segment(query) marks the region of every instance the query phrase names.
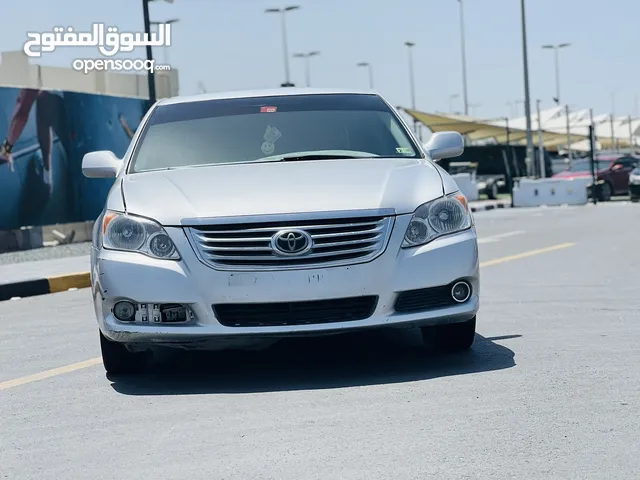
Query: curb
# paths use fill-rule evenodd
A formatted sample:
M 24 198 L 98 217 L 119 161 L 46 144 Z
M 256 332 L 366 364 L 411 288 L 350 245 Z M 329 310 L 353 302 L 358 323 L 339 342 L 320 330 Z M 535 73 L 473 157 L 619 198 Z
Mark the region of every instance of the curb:
M 91 241 L 94 221 L 83 221 L 78 222 L 40 226 L 25 226 L 18 229 L 6 230 L 0 230 L 0 253 L 27 250 L 52 246 Z
M 10 300 L 13 298 L 23 298 L 62 292 L 74 289 L 87 288 L 91 285 L 89 272 L 77 273 L 46 277 L 18 282 L 4 284 L 0 284 L 0 301 Z
M 473 213 L 480 211 L 487 211 L 497 209 L 512 208 L 512 207 L 510 202 L 504 202 L 502 203 L 493 203 L 479 206 L 475 206 L 471 205 L 470 208 Z

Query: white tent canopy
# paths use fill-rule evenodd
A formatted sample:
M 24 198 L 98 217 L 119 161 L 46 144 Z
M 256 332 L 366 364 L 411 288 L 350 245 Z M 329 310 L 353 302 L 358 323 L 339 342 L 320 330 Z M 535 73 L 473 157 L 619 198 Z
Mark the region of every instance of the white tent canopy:
M 548 132 L 563 134 L 571 133 L 577 136 L 589 136 L 589 126 L 592 122 L 589 108 L 577 110 L 569 108 L 569 131 L 567 127 L 567 107 L 563 105 L 540 111 L 539 119 L 537 112 L 532 112 L 531 119 L 531 127 L 534 133 L 540 128 Z M 612 118 L 611 114 L 593 115 L 593 123 L 598 144 L 610 146 L 640 146 L 640 119 L 635 119 L 628 116 Z M 526 116 L 508 119 L 509 128 L 526 129 Z M 571 148 L 577 150 L 584 150 L 589 148 L 588 141 L 580 140 L 578 143 L 571 142 Z M 491 123 L 504 126 L 506 122 L 504 120 Z

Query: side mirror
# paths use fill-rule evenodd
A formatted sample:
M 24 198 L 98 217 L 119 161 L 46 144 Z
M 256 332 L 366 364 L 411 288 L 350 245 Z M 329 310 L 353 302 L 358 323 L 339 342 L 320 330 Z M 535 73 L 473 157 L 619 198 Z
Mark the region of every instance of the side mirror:
M 110 151 L 96 151 L 88 153 L 83 157 L 82 166 L 82 171 L 85 177 L 90 178 L 115 178 L 118 174 L 123 164 L 122 160 L 116 157 L 114 153 Z
M 429 141 L 425 146 L 425 148 L 429 156 L 434 160 L 457 157 L 463 153 L 464 149 L 464 141 L 462 135 L 457 132 L 439 132 L 433 134 Z

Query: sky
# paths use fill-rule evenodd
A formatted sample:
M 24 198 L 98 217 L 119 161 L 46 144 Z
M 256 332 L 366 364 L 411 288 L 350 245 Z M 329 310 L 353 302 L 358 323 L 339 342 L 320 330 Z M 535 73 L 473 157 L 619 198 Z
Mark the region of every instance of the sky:
M 295 0 L 283 4 L 281 0 L 176 0 L 172 3 L 156 0 L 149 3 L 152 21 L 179 18 L 172 31 L 172 47 L 153 50 L 157 60 L 179 71 L 180 95 L 198 94 L 200 81 L 208 92 L 277 87 L 285 80 L 282 35 L 279 15 L 263 13 L 265 9 L 298 4 L 301 8 L 286 15 L 289 56 L 299 52 L 320 51 L 320 55 L 311 59 L 311 87 L 369 88 L 367 70 L 355 65 L 366 60 L 373 65 L 374 88 L 396 106 L 411 107 L 409 64 L 406 40 L 417 44 L 413 49 L 416 109 L 427 112 L 463 110 L 459 5 L 457 0 Z M 543 109 L 552 107 L 556 89 L 553 51 L 541 49 L 542 45 L 569 42 L 573 45 L 560 51 L 560 100 L 575 109 L 592 108 L 597 113 L 640 116 L 636 100 L 640 94 L 640 64 L 637 60 L 640 47 L 640 3 L 636 0 L 526 0 L 527 38 L 532 109 L 539 98 Z M 520 2 L 516 0 L 464 0 L 468 93 L 472 116 L 488 119 L 515 115 L 513 103 L 524 98 Z M 142 1 L 138 0 L 23 0 L 3 2 L 0 51 L 22 50 L 28 31 L 50 32 L 55 25 L 87 31 L 95 21 L 119 27 L 120 31 L 143 31 Z M 86 47 L 71 47 L 43 55 L 38 64 L 69 67 L 74 58 L 88 58 Z M 290 58 L 291 82 L 305 87 L 304 62 L 299 58 Z M 140 48 L 132 57 L 145 58 L 144 48 Z M 517 114 L 524 115 L 524 106 L 520 103 Z

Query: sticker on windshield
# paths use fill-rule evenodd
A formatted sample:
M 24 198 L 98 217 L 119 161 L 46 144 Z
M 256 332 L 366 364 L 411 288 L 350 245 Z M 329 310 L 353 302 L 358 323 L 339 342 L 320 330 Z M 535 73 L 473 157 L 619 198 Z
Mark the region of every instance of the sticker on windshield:
M 275 106 L 262 106 L 260 110 L 261 113 L 273 113 L 277 112 L 277 107 Z
M 396 150 L 397 153 L 402 154 L 413 155 L 414 153 L 412 149 L 408 147 L 397 147 Z
M 268 125 L 265 133 L 263 137 L 265 141 L 262 143 L 261 148 L 262 152 L 266 155 L 272 155 L 275 151 L 275 143 L 283 134 L 275 127 Z

